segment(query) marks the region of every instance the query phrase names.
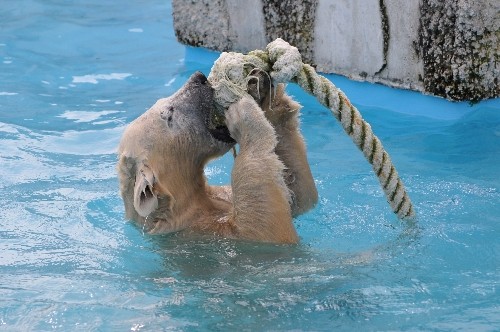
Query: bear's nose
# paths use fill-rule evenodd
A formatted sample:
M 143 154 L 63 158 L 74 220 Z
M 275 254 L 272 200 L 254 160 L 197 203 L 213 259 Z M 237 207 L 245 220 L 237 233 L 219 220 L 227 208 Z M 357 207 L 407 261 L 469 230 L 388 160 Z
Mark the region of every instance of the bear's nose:
M 207 78 L 202 72 L 198 71 L 193 74 L 192 75 L 189 80 L 193 83 L 198 84 L 206 84 L 207 82 Z

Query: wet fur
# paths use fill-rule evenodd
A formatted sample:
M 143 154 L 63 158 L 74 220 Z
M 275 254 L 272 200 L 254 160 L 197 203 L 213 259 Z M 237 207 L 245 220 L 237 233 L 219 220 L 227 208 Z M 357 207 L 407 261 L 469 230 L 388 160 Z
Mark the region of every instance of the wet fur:
M 226 113 L 226 123 L 232 138 L 240 145 L 239 153 L 234 162 L 230 186 L 209 186 L 204 175 L 204 167 L 208 161 L 224 154 L 234 145 L 215 139 L 206 128 L 205 121 L 212 107 L 212 91 L 202 73 L 196 73 L 177 93 L 168 98 L 159 100 L 154 106 L 129 125 L 125 131 L 118 150 L 119 158 L 117 167 L 120 183 L 120 190 L 125 206 L 126 217 L 139 223 L 150 233 L 166 233 L 178 231 L 202 233 L 234 238 L 277 243 L 297 243 L 298 237 L 293 225 L 292 217 L 313 207 L 317 200 L 317 193 L 307 160 L 305 144 L 299 130 L 298 113 L 300 106 L 285 95 L 283 86 L 277 87 L 274 98 L 270 94 L 259 100 L 260 106 L 251 97 L 246 97 L 231 106 Z

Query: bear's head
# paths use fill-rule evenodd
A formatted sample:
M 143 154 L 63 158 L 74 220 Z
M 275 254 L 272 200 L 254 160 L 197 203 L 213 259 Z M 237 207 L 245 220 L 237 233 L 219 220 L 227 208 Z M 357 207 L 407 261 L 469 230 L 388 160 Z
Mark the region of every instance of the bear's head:
M 183 201 L 204 189 L 205 183 L 203 168 L 209 160 L 225 154 L 235 143 L 226 127 L 214 122 L 213 91 L 202 72 L 195 72 L 183 87 L 170 97 L 158 100 L 152 107 L 129 125 L 125 131 L 119 147 L 120 162 L 118 167 L 122 189 L 122 195 L 126 204 L 128 218 L 136 219 L 132 206 L 138 215 L 146 217 L 154 212 L 156 218 L 166 219 L 176 201 Z

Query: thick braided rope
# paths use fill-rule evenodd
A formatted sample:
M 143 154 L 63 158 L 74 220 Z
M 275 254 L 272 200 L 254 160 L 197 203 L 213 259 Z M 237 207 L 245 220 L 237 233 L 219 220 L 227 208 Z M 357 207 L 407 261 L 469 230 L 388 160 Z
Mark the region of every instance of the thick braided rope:
M 215 63 L 208 78 L 215 92 L 216 107 L 221 111 L 227 110 L 230 105 L 240 99 L 246 92 L 248 82 L 252 77 L 252 70 L 256 68 L 268 72 L 275 84 L 294 81 L 306 91 L 315 96 L 320 103 L 329 109 L 371 165 L 380 182 L 381 186 L 392 209 L 400 219 L 411 219 L 415 214 L 411 201 L 399 176 L 388 154 L 383 147 L 381 142 L 374 134 L 369 124 L 362 118 L 360 113 L 350 102 L 346 95 L 331 82 L 323 76 L 317 74 L 313 67 L 307 64 L 303 64 L 298 50 L 281 39 L 277 39 L 266 47 L 266 51 L 257 50 L 245 55 L 238 53 L 222 53 L 220 58 Z

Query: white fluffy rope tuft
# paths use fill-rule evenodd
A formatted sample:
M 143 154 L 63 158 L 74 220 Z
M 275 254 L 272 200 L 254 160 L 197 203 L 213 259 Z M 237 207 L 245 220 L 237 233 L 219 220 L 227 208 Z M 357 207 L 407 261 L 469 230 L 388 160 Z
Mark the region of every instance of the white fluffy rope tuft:
M 266 49 L 269 55 L 269 60 L 272 65 L 272 70 L 270 73 L 272 79 L 275 84 L 280 83 L 285 83 L 291 81 L 300 71 L 303 65 L 301 56 L 297 48 L 290 45 L 282 39 L 279 38 L 267 45 Z
M 243 95 L 247 94 L 248 81 L 256 76 L 252 76 L 252 70 L 257 68 L 267 72 L 270 67 L 261 59 L 257 57 L 234 52 L 223 52 L 213 66 L 208 79 L 211 85 L 214 89 L 214 98 L 216 102 L 216 109 L 223 114 L 228 109 L 230 105 L 239 100 Z
M 393 211 L 402 219 L 413 219 L 415 213 L 411 201 L 399 176 L 388 154 L 383 147 L 381 142 L 374 134 L 369 124 L 362 118 L 360 113 L 350 102 L 344 93 L 325 77 L 318 75 L 312 66 L 302 63 L 302 58 L 297 48 L 278 38 L 266 46 L 266 51 L 258 50 L 245 54 L 230 52 L 224 52 L 214 64 L 208 79 L 215 91 L 214 96 L 217 111 L 221 115 L 234 103 L 247 93 L 249 79 L 258 78 L 252 74 L 258 69 L 268 73 L 272 79 L 274 85 L 291 81 L 296 83 L 309 93 L 314 95 L 320 103 L 329 109 L 364 155 L 376 174 L 387 199 Z

